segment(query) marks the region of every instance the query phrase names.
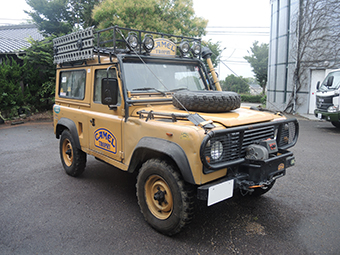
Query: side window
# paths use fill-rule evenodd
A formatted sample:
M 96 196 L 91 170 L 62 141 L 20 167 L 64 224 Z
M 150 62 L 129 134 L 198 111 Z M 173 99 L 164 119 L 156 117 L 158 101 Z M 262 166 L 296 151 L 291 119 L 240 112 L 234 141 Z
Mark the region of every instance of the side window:
M 84 70 L 75 70 L 73 71 L 68 71 L 60 72 L 59 97 L 63 97 L 77 99 L 84 99 L 85 93 L 85 87 L 86 71 Z
M 107 70 L 105 69 L 95 70 L 95 75 L 94 94 L 94 102 L 97 103 L 101 104 L 101 86 L 102 80 L 103 78 L 107 78 Z M 110 69 L 108 78 L 117 78 L 115 69 Z M 118 100 L 118 106 L 121 102 L 121 98 L 119 93 Z

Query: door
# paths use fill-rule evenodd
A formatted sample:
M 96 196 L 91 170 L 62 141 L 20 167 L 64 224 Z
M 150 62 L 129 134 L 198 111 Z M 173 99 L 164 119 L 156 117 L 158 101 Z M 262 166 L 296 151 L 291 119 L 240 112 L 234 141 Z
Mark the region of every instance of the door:
M 317 90 L 316 88 L 317 84 L 318 81 L 322 82 L 325 76 L 325 70 L 312 70 L 311 75 L 310 94 L 309 103 L 309 107 L 308 114 L 314 114 L 314 110 L 316 109 L 316 96 L 315 94 Z
M 121 113 L 121 98 L 119 94 L 118 104 L 116 109 L 112 110 L 108 106 L 101 103 L 101 85 L 102 79 L 107 77 L 107 72 L 106 68 L 102 69 L 98 69 L 94 70 L 94 74 L 93 99 L 91 103 L 91 111 L 88 122 L 90 133 L 89 131 L 90 141 L 90 149 L 115 160 L 120 161 L 122 160 L 122 125 L 123 117 L 120 113 Z M 116 69 L 112 68 L 109 71 L 109 78 L 117 78 Z

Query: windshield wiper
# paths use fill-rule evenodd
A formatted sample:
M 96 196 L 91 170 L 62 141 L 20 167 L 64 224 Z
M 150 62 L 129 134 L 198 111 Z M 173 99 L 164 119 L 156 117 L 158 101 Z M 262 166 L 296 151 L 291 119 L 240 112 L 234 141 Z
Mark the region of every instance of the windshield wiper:
M 166 93 L 162 91 L 155 88 L 147 87 L 143 87 L 145 88 L 136 88 L 131 91 L 148 91 L 152 90 L 160 93 L 165 96 L 166 94 Z
M 170 92 L 174 92 L 182 90 L 188 90 L 188 88 L 184 87 L 180 87 L 182 88 L 171 89 Z

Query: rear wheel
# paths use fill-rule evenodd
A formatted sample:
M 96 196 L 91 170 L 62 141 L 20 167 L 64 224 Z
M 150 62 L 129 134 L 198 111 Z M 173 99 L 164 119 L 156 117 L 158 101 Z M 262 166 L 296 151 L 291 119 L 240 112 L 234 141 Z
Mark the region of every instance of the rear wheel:
M 137 180 L 137 196 L 139 205 L 145 219 L 153 228 L 162 233 L 168 235 L 173 235 L 177 233 L 186 225 L 191 222 L 193 216 L 194 206 L 194 198 L 192 188 L 184 182 L 178 172 L 175 171 L 173 167 L 164 161 L 156 159 L 152 159 L 144 163 L 140 170 Z
M 84 172 L 86 164 L 86 153 L 85 153 L 76 147 L 74 140 L 71 134 L 68 130 L 64 130 L 62 133 L 60 141 L 60 153 L 61 161 L 65 170 L 67 174 L 74 177 L 78 176 Z

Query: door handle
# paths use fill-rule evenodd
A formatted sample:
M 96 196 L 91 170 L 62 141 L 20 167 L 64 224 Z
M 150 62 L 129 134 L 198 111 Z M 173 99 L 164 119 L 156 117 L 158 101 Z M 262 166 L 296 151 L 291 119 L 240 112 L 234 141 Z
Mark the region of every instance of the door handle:
M 93 125 L 91 126 L 95 126 L 95 119 L 93 117 L 90 121 L 90 123 Z

